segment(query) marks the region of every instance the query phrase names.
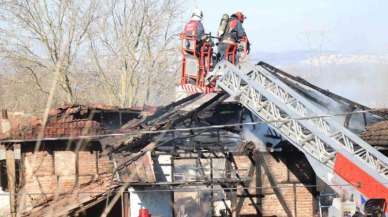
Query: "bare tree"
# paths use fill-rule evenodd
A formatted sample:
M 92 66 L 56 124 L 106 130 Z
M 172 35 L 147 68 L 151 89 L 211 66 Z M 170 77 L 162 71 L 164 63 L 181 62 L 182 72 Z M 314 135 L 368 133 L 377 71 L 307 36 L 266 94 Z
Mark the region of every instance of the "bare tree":
M 182 12 L 180 2 L 176 0 L 110 0 L 105 3 L 105 8 L 107 16 L 102 19 L 94 32 L 89 32 L 90 40 L 90 44 L 93 70 L 96 71 L 105 90 L 110 95 L 110 99 L 123 107 L 127 106 L 143 104 L 150 100 L 150 93 L 152 89 L 161 90 L 163 83 L 170 83 L 174 84 L 174 74 L 170 67 L 177 65 L 176 60 L 176 47 L 178 40 L 176 36 L 178 26 L 176 22 Z
M 59 63 L 60 73 L 58 84 L 63 92 L 66 101 L 72 103 L 76 101 L 76 88 L 73 82 L 75 74 L 78 70 L 75 63 L 80 62 L 81 56 L 87 54 L 83 50 L 87 33 L 92 24 L 97 18 L 98 0 L 38 0 L 34 1 L 24 0 L 10 0 L 1 5 L 0 12 L 4 17 L 4 23 L 0 39 L 4 45 L 0 50 L 2 57 L 13 64 L 15 71 L 29 77 L 41 93 L 48 95 L 46 84 L 53 77 L 52 75 Z
M 176 71 L 179 67 L 177 46 L 179 42 L 177 35 L 180 30 L 180 17 L 183 13 L 183 0 L 38 0 L 34 1 L 26 0 L 5 0 L 0 5 L 0 15 L 2 22 L 0 26 L 0 64 L 5 63 L 8 69 L 0 72 L 4 79 L 0 80 L 3 91 L 0 104 L 11 110 L 20 110 L 37 113 L 41 113 L 48 99 L 55 72 L 59 69 L 58 84 L 59 88 L 54 98 L 53 105 L 64 102 L 71 103 L 106 103 L 124 107 L 147 104 L 160 104 L 174 99 L 175 81 Z

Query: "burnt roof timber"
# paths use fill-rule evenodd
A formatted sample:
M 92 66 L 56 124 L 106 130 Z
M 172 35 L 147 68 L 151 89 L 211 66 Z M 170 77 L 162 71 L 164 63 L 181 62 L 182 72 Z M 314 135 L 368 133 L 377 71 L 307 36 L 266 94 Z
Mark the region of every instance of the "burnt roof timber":
M 148 118 L 135 126 L 145 130 L 159 130 L 172 129 L 179 123 L 191 117 L 195 114 L 205 109 L 208 109 L 215 106 L 220 103 L 228 97 L 228 95 L 224 93 L 220 93 L 215 95 L 197 95 L 194 97 L 190 96 L 188 101 L 184 100 L 182 104 L 178 104 L 174 107 L 168 106 L 168 109 L 163 109 L 165 113 L 158 113 Z M 124 136 L 125 137 L 121 138 L 120 144 L 111 151 L 114 152 L 119 152 L 127 150 L 137 146 L 136 142 L 142 141 L 143 145 L 140 146 L 145 147 L 143 146 L 150 143 L 152 139 L 159 135 L 163 135 L 166 133 L 157 133 L 153 134 L 148 134 Z M 197 104 L 195 106 L 186 111 L 182 110 L 188 107 L 193 106 L 193 104 Z
M 190 99 L 189 101 L 185 101 L 184 105 L 180 104 L 174 107 L 170 107 L 166 112 L 168 115 L 164 113 L 160 115 L 155 116 L 147 121 L 143 122 L 144 125 L 140 124 L 143 128 L 147 129 L 156 128 L 156 130 L 170 129 L 174 127 L 177 123 L 181 122 L 199 112 L 203 110 L 211 108 L 217 105 L 223 101 L 229 96 L 223 92 L 218 94 L 208 95 L 200 95 Z M 144 135 L 130 137 L 118 146 L 113 148 L 109 154 L 114 158 L 119 161 L 115 171 L 119 171 L 123 169 L 132 162 L 140 157 L 149 151 L 153 151 L 158 147 L 163 144 L 156 141 L 156 137 L 163 137 L 167 133 L 162 133 L 158 134 L 142 134 Z M 128 157 L 126 153 L 135 153 L 133 157 Z M 181 111 L 186 107 L 190 107 L 185 112 Z M 157 142 L 159 144 L 152 145 Z
M 239 178 L 241 179 L 235 178 L 237 179 L 229 178 L 213 178 L 213 181 L 209 180 L 205 181 L 204 179 L 203 181 L 197 180 L 189 181 L 191 180 L 182 181 L 166 182 L 146 183 L 147 182 L 130 183 L 130 185 L 135 187 L 137 186 L 146 187 L 152 187 L 156 186 L 160 187 L 165 186 L 198 186 L 216 184 L 214 185 L 220 184 L 224 184 L 228 183 L 231 184 L 244 182 L 253 180 L 251 179 L 253 178 Z M 122 182 L 123 185 L 126 182 Z

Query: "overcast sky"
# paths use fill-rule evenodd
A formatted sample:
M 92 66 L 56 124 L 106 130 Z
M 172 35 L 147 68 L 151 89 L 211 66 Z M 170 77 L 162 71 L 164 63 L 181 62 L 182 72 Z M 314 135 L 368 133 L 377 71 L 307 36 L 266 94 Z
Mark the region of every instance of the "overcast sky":
M 206 31 L 215 33 L 220 19 L 223 13 L 231 13 L 237 11 L 243 11 L 248 18 L 245 23 L 245 28 L 252 43 L 255 52 L 282 52 L 300 50 L 309 50 L 322 48 L 324 50 L 331 50 L 341 52 L 388 52 L 388 0 L 238 0 L 193 0 L 190 10 L 193 8 L 198 7 L 202 9 L 204 13 L 204 23 Z

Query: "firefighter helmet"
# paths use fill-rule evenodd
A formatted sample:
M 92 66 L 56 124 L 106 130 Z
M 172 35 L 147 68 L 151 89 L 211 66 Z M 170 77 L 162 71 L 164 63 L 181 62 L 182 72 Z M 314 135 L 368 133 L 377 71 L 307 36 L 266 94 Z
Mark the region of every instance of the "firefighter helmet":
M 202 10 L 201 10 L 197 8 L 193 10 L 192 17 L 197 17 L 201 19 L 203 18 L 203 14 Z
M 242 24 L 246 18 L 246 16 L 241 12 L 236 12 L 234 15 Z

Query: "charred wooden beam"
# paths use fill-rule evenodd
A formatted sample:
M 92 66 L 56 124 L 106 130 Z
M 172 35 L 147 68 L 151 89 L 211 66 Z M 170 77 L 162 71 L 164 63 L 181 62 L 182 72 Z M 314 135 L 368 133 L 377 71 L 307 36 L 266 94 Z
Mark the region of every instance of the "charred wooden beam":
M 8 190 L 10 194 L 9 199 L 10 197 L 10 213 L 12 217 L 16 217 L 17 216 L 17 212 L 16 205 L 17 207 L 16 198 L 16 173 L 15 156 L 13 146 L 8 146 L 6 149 L 6 160 L 7 174 L 8 186 Z
M 157 130 L 172 129 L 179 123 L 203 110 L 211 108 L 226 99 L 229 96 L 223 92 L 214 96 L 208 95 L 199 95 L 203 97 L 188 97 L 192 100 L 185 100 L 182 104 L 178 105 L 174 108 L 169 106 L 168 114 L 164 113 L 157 117 L 157 115 L 146 120 L 140 124 L 141 128 L 145 130 Z M 161 144 L 155 145 L 150 149 L 146 147 L 144 148 L 148 144 L 157 140 L 161 140 L 167 133 L 154 133 L 150 134 L 143 134 L 130 137 L 124 142 L 117 147 L 111 150 L 110 155 L 118 160 L 117 170 L 120 170 L 127 166 L 132 162 L 137 159 L 148 151 L 152 151 L 156 148 L 161 146 Z M 137 153 L 131 157 L 128 156 L 128 153 Z
M 1 118 L 4 119 L 8 119 L 8 111 L 6 109 L 2 109 L 1 112 Z
M 129 192 L 123 192 L 121 201 L 122 205 L 121 203 L 122 211 L 122 217 L 129 217 L 129 209 L 130 211 L 129 203 L 130 205 L 129 200 Z
M 252 180 L 247 181 L 243 181 L 243 180 L 238 173 L 237 171 L 235 176 L 242 180 L 239 183 L 237 183 L 243 187 L 243 195 L 248 195 L 248 197 L 253 207 L 255 208 L 257 216 L 262 216 L 262 214 L 260 208 L 257 204 L 253 199 L 253 197 L 256 197 L 256 195 L 252 196 L 250 196 L 249 187 L 250 183 Z M 242 208 L 243 208 L 244 200 L 246 198 L 241 198 L 241 196 L 236 205 L 235 211 L 236 209 L 236 215 L 239 216 Z M 254 174 L 256 168 L 255 168 L 254 164 L 252 164 L 249 169 L 248 173 L 248 177 L 252 177 Z M 235 165 L 236 171 L 238 170 L 237 164 L 232 154 L 230 154 L 229 157 L 232 163 Z M 236 194 L 236 197 L 238 197 L 238 194 Z
M 163 182 L 159 182 L 153 183 L 145 182 L 131 183 L 131 186 L 146 187 L 153 187 L 157 186 L 161 187 L 166 186 L 176 186 L 174 187 L 183 186 L 200 186 L 205 185 L 207 186 L 216 185 L 237 184 L 239 184 L 238 183 L 251 181 L 251 179 L 249 178 L 240 179 L 226 178 L 220 178 L 216 179 L 189 181 L 181 181 Z M 193 189 L 194 192 L 197 189 Z M 121 183 L 125 183 L 127 182 L 123 182 Z
M 200 95 L 196 94 L 183 99 L 177 102 L 171 104 L 165 107 L 159 109 L 154 115 L 150 116 L 139 122 L 134 123 L 130 126 L 126 125 L 120 130 L 122 133 L 131 132 L 135 129 L 140 130 L 153 131 L 172 128 L 173 125 L 189 117 L 193 114 L 194 110 L 201 109 L 201 105 L 207 101 L 202 102 L 203 98 L 206 100 L 206 95 Z M 154 133 L 156 134 L 149 134 L 133 135 L 123 136 L 122 138 L 112 137 L 105 138 L 100 141 L 105 145 L 105 149 L 110 148 L 109 154 L 130 151 L 136 152 L 136 149 L 140 150 L 143 146 L 149 143 L 153 138 L 160 134 Z M 197 103 L 201 103 L 190 110 L 190 105 Z M 214 98 L 220 98 L 217 94 Z M 210 99 L 212 101 L 213 98 Z

